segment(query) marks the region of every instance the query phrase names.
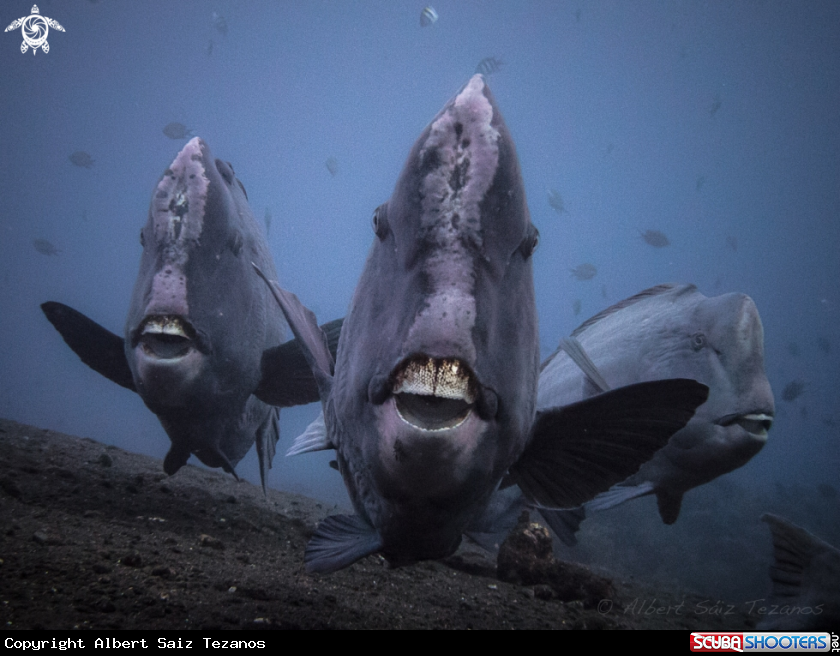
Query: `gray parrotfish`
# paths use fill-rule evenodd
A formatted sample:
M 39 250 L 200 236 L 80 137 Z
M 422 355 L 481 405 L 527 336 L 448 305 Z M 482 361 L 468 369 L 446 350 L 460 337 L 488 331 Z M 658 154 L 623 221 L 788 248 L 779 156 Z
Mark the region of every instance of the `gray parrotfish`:
M 278 438 L 278 407 L 318 401 L 317 389 L 308 366 L 293 343 L 282 345 L 287 324 L 267 288 L 253 273 L 252 261 L 273 274 L 275 268 L 265 239 L 248 206 L 245 190 L 228 163 L 213 158 L 206 143 L 196 137 L 188 142 L 165 171 L 154 190 L 147 222 L 140 235 L 143 250 L 123 339 L 72 308 L 57 302 L 43 303 L 42 310 L 74 352 L 95 371 L 138 394 L 158 418 L 173 443 L 164 461 L 164 471 L 173 475 L 193 454 L 208 466 L 219 467 L 235 475 L 234 468 L 256 441 L 263 487 Z
M 321 522 L 306 549 L 305 560 L 309 572 L 335 571 L 378 551 L 394 566 L 453 554 L 471 524 L 480 525 L 492 494 L 507 475 L 533 503 L 554 507 L 576 506 L 631 474 L 687 422 L 708 391 L 696 381 L 668 381 L 615 390 L 580 404 L 536 414 L 539 345 L 531 260 L 539 236 L 530 219 L 514 143 L 482 75 L 474 75 L 415 141 L 390 200 L 374 211 L 374 241 L 342 328 L 335 363 L 314 317 L 294 295 L 269 282 L 314 373 L 321 397 L 324 421 L 296 441 L 290 453 L 333 449 L 356 514 L 330 517 Z
M 774 397 L 764 369 L 764 335 L 759 313 L 751 298 L 738 292 L 708 298 L 690 284 L 663 284 L 643 291 L 609 307 L 581 324 L 541 366 L 537 409 L 576 403 L 615 387 L 668 378 L 692 378 L 710 387 L 708 400 L 700 406 L 686 426 L 672 436 L 667 445 L 633 475 L 585 505 L 586 511 L 603 510 L 643 495 L 656 494 L 661 519 L 668 525 L 677 520 L 684 493 L 744 465 L 763 448 L 774 418 Z M 573 534 L 584 514 L 541 512 L 563 542 L 574 544 Z

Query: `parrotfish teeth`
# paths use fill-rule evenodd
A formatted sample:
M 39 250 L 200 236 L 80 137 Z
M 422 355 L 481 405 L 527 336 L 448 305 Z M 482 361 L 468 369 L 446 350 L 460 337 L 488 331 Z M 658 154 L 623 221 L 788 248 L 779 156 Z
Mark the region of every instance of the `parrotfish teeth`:
M 397 372 L 392 390 L 394 394 L 404 393 L 439 397 L 449 399 L 462 400 L 470 404 L 476 400 L 475 385 L 468 367 L 456 359 L 438 359 L 423 357 L 419 357 L 411 360 Z
M 158 334 L 178 336 L 190 339 L 186 327 L 181 318 L 172 316 L 156 316 L 148 319 L 143 327 L 142 334 Z
M 741 416 L 735 421 L 749 432 L 758 436 L 766 437 L 768 431 L 772 425 L 774 416 L 762 413 L 755 413 Z

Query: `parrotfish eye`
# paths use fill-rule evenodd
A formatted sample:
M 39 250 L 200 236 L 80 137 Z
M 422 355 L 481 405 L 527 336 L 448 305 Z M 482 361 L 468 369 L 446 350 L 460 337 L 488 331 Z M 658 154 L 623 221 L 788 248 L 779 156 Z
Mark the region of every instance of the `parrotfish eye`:
M 388 225 L 386 215 L 385 205 L 380 205 L 374 212 L 372 219 L 372 225 L 375 233 L 380 240 L 384 239 L 388 232 Z
M 520 245 L 519 249 L 526 260 L 535 252 L 539 242 L 539 231 L 535 226 L 530 225 L 527 233 Z
M 696 333 L 690 337 L 691 346 L 694 351 L 698 351 L 702 349 L 706 344 L 706 336 L 702 333 Z

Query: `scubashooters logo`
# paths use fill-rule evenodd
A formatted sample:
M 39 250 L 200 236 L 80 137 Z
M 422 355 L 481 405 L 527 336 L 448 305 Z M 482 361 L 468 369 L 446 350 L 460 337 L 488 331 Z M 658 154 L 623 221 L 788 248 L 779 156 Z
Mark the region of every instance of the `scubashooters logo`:
M 47 39 L 50 27 L 61 32 L 65 32 L 65 30 L 58 22 L 53 19 L 41 16 L 37 5 L 33 5 L 30 15 L 15 20 L 5 29 L 5 33 L 14 30 L 20 27 L 23 35 L 23 41 L 21 45 L 21 52 L 25 53 L 32 47 L 33 56 L 40 47 L 45 53 L 49 53 L 49 45 Z
M 797 632 L 733 633 L 693 632 L 690 638 L 690 651 L 695 652 L 775 652 L 828 652 L 830 648 L 830 637 L 828 633 L 818 632 Z

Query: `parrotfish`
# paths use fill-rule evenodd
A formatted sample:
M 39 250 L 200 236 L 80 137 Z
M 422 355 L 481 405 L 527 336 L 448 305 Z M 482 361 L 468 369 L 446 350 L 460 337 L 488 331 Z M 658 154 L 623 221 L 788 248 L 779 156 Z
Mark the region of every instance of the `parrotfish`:
M 416 141 L 389 200 L 373 214 L 374 242 L 343 325 L 335 363 L 314 317 L 293 294 L 269 283 L 312 369 L 321 397 L 324 417 L 295 442 L 290 454 L 333 448 L 356 515 L 330 516 L 319 524 L 304 556 L 309 572 L 336 571 L 369 554 L 380 552 L 393 567 L 452 554 L 471 525 L 479 530 L 491 496 L 506 476 L 520 487 L 531 502 L 551 507 L 574 507 L 630 475 L 690 419 L 696 407 L 706 399 L 707 388 L 694 381 L 660 381 L 608 392 L 581 404 L 535 414 L 539 355 L 531 259 L 539 236 L 531 222 L 514 143 L 482 75 L 476 75 L 442 110 Z
M 273 274 L 274 266 L 265 239 L 250 210 L 245 191 L 229 163 L 213 158 L 207 145 L 197 137 L 187 143 L 161 177 L 153 193 L 147 222 L 141 233 L 142 255 L 123 339 L 72 308 L 56 302 L 43 303 L 43 311 L 75 353 L 91 368 L 122 386 L 137 392 L 158 418 L 173 443 L 164 461 L 164 471 L 173 475 L 193 454 L 210 467 L 220 467 L 235 475 L 234 467 L 256 441 L 264 487 L 278 437 L 278 408 L 271 405 L 293 405 L 319 400 L 310 370 L 293 344 L 283 346 L 286 323 L 265 285 L 253 276 L 252 261 Z M 297 358 L 303 370 L 296 372 L 283 364 Z M 265 370 L 271 384 L 262 379 Z
M 671 437 L 670 442 L 634 475 L 585 505 L 587 511 L 609 508 L 641 495 L 656 494 L 662 520 L 668 525 L 677 520 L 684 493 L 746 464 L 765 445 L 774 417 L 774 397 L 764 369 L 764 335 L 758 310 L 750 297 L 738 292 L 707 298 L 694 285 L 666 284 L 647 289 L 606 309 L 581 324 L 541 366 L 537 409 L 576 403 L 615 387 L 647 381 L 680 377 L 695 379 L 709 387 L 709 397 L 685 427 Z M 553 522 L 549 514 L 543 513 L 562 540 L 573 544 L 573 538 Z

